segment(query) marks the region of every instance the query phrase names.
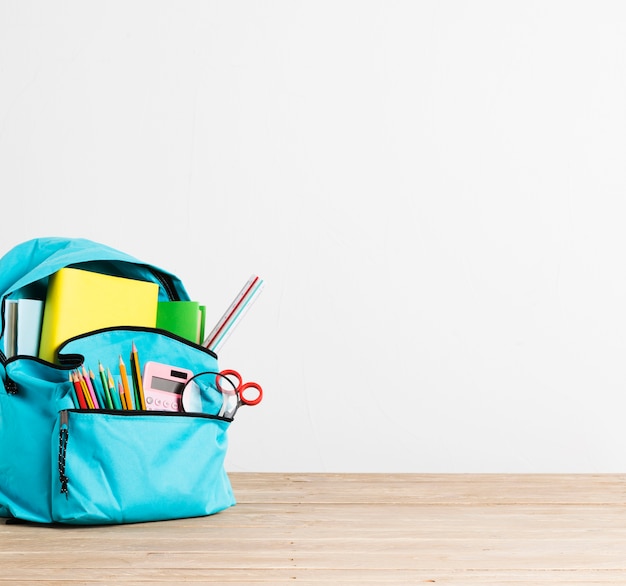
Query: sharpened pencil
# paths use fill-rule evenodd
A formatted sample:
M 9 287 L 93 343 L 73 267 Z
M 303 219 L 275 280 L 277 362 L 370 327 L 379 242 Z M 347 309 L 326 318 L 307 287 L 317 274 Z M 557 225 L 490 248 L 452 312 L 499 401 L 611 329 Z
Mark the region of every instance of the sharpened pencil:
M 75 395 L 78 402 L 79 409 L 89 409 L 85 399 L 82 388 L 78 379 L 75 373 L 70 373 L 70 379 L 74 387 Z
M 103 365 L 99 361 L 99 369 L 98 367 L 101 382 L 104 392 L 106 404 L 109 409 L 115 409 L 116 407 L 110 394 L 106 375 L 104 369 Z
M 91 380 L 87 371 L 84 366 L 82 369 L 81 377 L 84 381 L 92 401 L 93 405 L 95 409 L 100 409 L 100 406 L 95 389 L 91 383 Z
M 146 405 L 139 359 L 137 348 L 133 341 L 130 359 L 131 363 L 131 371 L 136 401 L 142 410 L 146 410 Z
M 123 395 L 127 409 L 133 409 L 134 404 L 135 409 L 139 409 L 139 405 L 136 400 L 133 402 L 131 395 L 128 381 L 127 372 L 122 358 L 120 355 L 119 360 L 119 366 L 121 381 L 121 391 Z
M 124 408 L 121 401 L 121 398 L 116 388 L 114 380 L 112 375 L 110 369 L 107 368 L 108 384 L 109 392 L 115 405 L 115 408 L 121 410 Z
M 87 387 L 86 383 L 81 374 L 78 370 L 75 373 L 82 390 L 84 397 L 89 409 L 94 409 L 95 407 L 93 400 Z

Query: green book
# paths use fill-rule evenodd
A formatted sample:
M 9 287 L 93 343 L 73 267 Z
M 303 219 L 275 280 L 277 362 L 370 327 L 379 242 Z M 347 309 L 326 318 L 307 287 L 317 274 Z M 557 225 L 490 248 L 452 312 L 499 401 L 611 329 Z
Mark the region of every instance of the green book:
M 204 316 L 205 308 L 196 301 L 170 301 L 168 302 L 159 302 L 157 308 L 156 327 L 168 331 L 195 343 L 201 343 L 203 336 Z
M 203 304 L 199 306 L 200 314 L 200 329 L 198 339 L 198 344 L 202 344 L 204 339 L 204 335 L 206 315 L 206 308 Z

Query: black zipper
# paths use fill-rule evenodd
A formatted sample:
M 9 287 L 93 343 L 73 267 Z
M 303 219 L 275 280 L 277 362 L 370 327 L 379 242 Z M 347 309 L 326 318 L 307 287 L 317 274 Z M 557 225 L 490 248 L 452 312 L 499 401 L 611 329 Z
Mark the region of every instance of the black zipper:
M 7 393 L 13 395 L 17 393 L 17 385 L 10 379 L 6 373 L 6 364 L 8 359 L 4 352 L 0 350 L 0 362 L 5 368 L 5 375 L 3 383 Z M 3 298 L 0 302 L 2 307 L 1 324 L 0 324 L 2 328 L 1 332 L 4 339 L 5 332 L 5 304 Z
M 11 395 L 16 395 L 17 393 L 17 384 L 11 379 L 10 379 L 8 375 L 5 375 L 4 386 L 7 393 Z
M 68 414 L 66 409 L 60 412 L 59 448 L 58 459 L 59 480 L 61 487 L 60 492 L 66 496 L 66 500 L 69 496 L 68 487 L 69 480 L 65 473 L 67 444 L 69 437 Z
M 112 326 L 83 333 L 70 338 L 62 343 L 60 347 L 58 356 L 60 364 L 66 368 L 79 367 L 82 363 L 82 355 L 78 354 L 62 354 L 64 346 L 81 339 L 112 331 L 132 331 L 153 333 L 173 339 L 196 350 L 200 350 L 214 358 L 217 359 L 217 354 L 213 351 L 202 345 L 194 343 L 187 339 L 166 330 L 158 328 L 151 328 L 139 326 Z M 45 361 L 46 364 L 51 364 Z
M 5 375 L 4 386 L 7 393 L 11 395 L 15 395 L 18 394 L 18 387 L 16 382 L 11 379 L 6 371 L 6 367 L 8 364 L 17 360 L 29 360 L 60 371 L 69 372 L 72 368 L 76 368 L 82 364 L 82 360 L 77 360 L 77 363 L 72 362 L 72 366 L 68 366 L 65 364 L 54 364 L 42 359 L 37 356 L 25 355 L 17 355 L 7 358 L 0 350 L 0 356 L 1 354 L 4 360 L 2 364 L 5 369 Z
M 3 383 L 6 391 L 8 395 L 13 395 L 17 394 L 17 385 L 8 375 L 6 371 L 6 365 L 9 359 L 5 356 L 4 352 L 0 351 L 0 358 L 2 365 L 4 368 L 5 374 Z
M 65 420 L 67 425 L 67 413 L 71 412 L 79 414 L 102 414 L 123 416 L 127 417 L 151 415 L 155 415 L 167 417 L 184 418 L 198 418 L 222 421 L 229 423 L 233 422 L 233 418 L 223 417 L 207 413 L 193 412 L 171 411 L 140 410 L 112 409 L 82 409 L 75 408 L 71 409 L 64 409 L 59 413 L 64 414 Z M 64 421 L 62 416 L 61 421 Z

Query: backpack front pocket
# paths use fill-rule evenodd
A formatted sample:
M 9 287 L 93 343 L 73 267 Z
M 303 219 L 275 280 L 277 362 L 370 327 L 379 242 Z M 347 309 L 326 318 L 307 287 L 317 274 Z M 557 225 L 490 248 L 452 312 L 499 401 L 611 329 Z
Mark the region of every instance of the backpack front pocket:
M 227 429 L 231 420 L 210 416 L 160 412 L 85 410 L 69 409 L 60 412 L 52 442 L 52 486 L 52 515 L 54 521 L 78 524 L 101 524 L 149 521 L 210 515 L 235 504 L 233 492 L 223 465 L 227 446 Z

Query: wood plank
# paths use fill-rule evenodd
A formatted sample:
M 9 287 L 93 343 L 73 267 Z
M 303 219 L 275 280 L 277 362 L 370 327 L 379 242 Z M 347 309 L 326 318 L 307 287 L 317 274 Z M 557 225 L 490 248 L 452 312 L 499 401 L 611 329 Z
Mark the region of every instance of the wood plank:
M 500 571 L 496 574 L 488 570 L 464 570 L 449 572 L 437 570 L 414 571 L 394 570 L 374 570 L 358 574 L 351 570 L 346 571 L 334 569 L 317 570 L 295 569 L 260 570 L 252 568 L 243 570 L 233 569 L 189 570 L 181 569 L 167 576 L 160 570 L 142 570 L 140 574 L 131 571 L 103 573 L 96 574 L 92 571 L 70 570 L 60 574 L 55 573 L 54 578 L 44 572 L 31 579 L 0 579 L 0 584 L 24 585 L 31 584 L 57 586 L 61 584 L 112 584 L 116 582 L 129 586 L 152 584 L 211 583 L 239 586 L 262 583 L 275 584 L 287 583 L 300 585 L 327 584 L 331 585 L 374 584 L 412 584 L 465 585 L 496 584 L 522 586 L 536 586 L 547 585 L 574 586 L 601 584 L 624 585 L 624 572 L 600 571 L 592 573 L 517 570 Z
M 233 584 L 286 583 L 327 584 L 534 584 L 626 584 L 626 475 L 433 475 L 247 474 L 231 474 L 239 505 L 212 517 L 120 526 L 74 527 L 23 525 L 0 525 L 0 584 L 30 584 L 56 586 L 62 584 L 178 584 L 182 582 Z
M 626 505 L 626 475 L 544 474 L 296 474 L 254 474 L 232 473 L 231 478 L 238 502 L 300 502 L 306 497 L 306 502 L 347 503 L 388 503 L 392 504 L 423 503 L 458 503 L 466 505 L 470 503 L 510 504 L 557 503 L 564 505 L 586 503 Z
M 598 507 L 577 508 L 575 517 L 558 511 L 551 506 L 535 506 L 523 511 L 500 507 L 429 507 L 403 506 L 400 516 L 396 508 L 382 505 L 373 510 L 356 507 L 312 506 L 306 510 L 291 506 L 272 505 L 240 505 L 238 512 L 221 513 L 225 517 L 220 524 L 212 525 L 201 519 L 194 519 L 182 525 L 164 523 L 129 525 L 122 532 L 118 527 L 56 528 L 22 527 L 16 535 L 15 529 L 0 528 L 0 537 L 3 541 L 2 553 L 18 552 L 27 548 L 35 549 L 43 544 L 46 551 L 53 552 L 77 544 L 96 547 L 102 541 L 108 542 L 108 548 L 164 549 L 168 551 L 184 550 L 191 543 L 219 541 L 224 544 L 238 541 L 244 534 L 247 541 L 291 538 L 334 541 L 338 540 L 375 540 L 410 539 L 414 541 L 428 541 L 460 539 L 571 539 L 592 539 L 595 544 L 626 539 L 626 513 L 622 510 L 613 511 Z M 171 535 L 177 535 L 173 543 Z

